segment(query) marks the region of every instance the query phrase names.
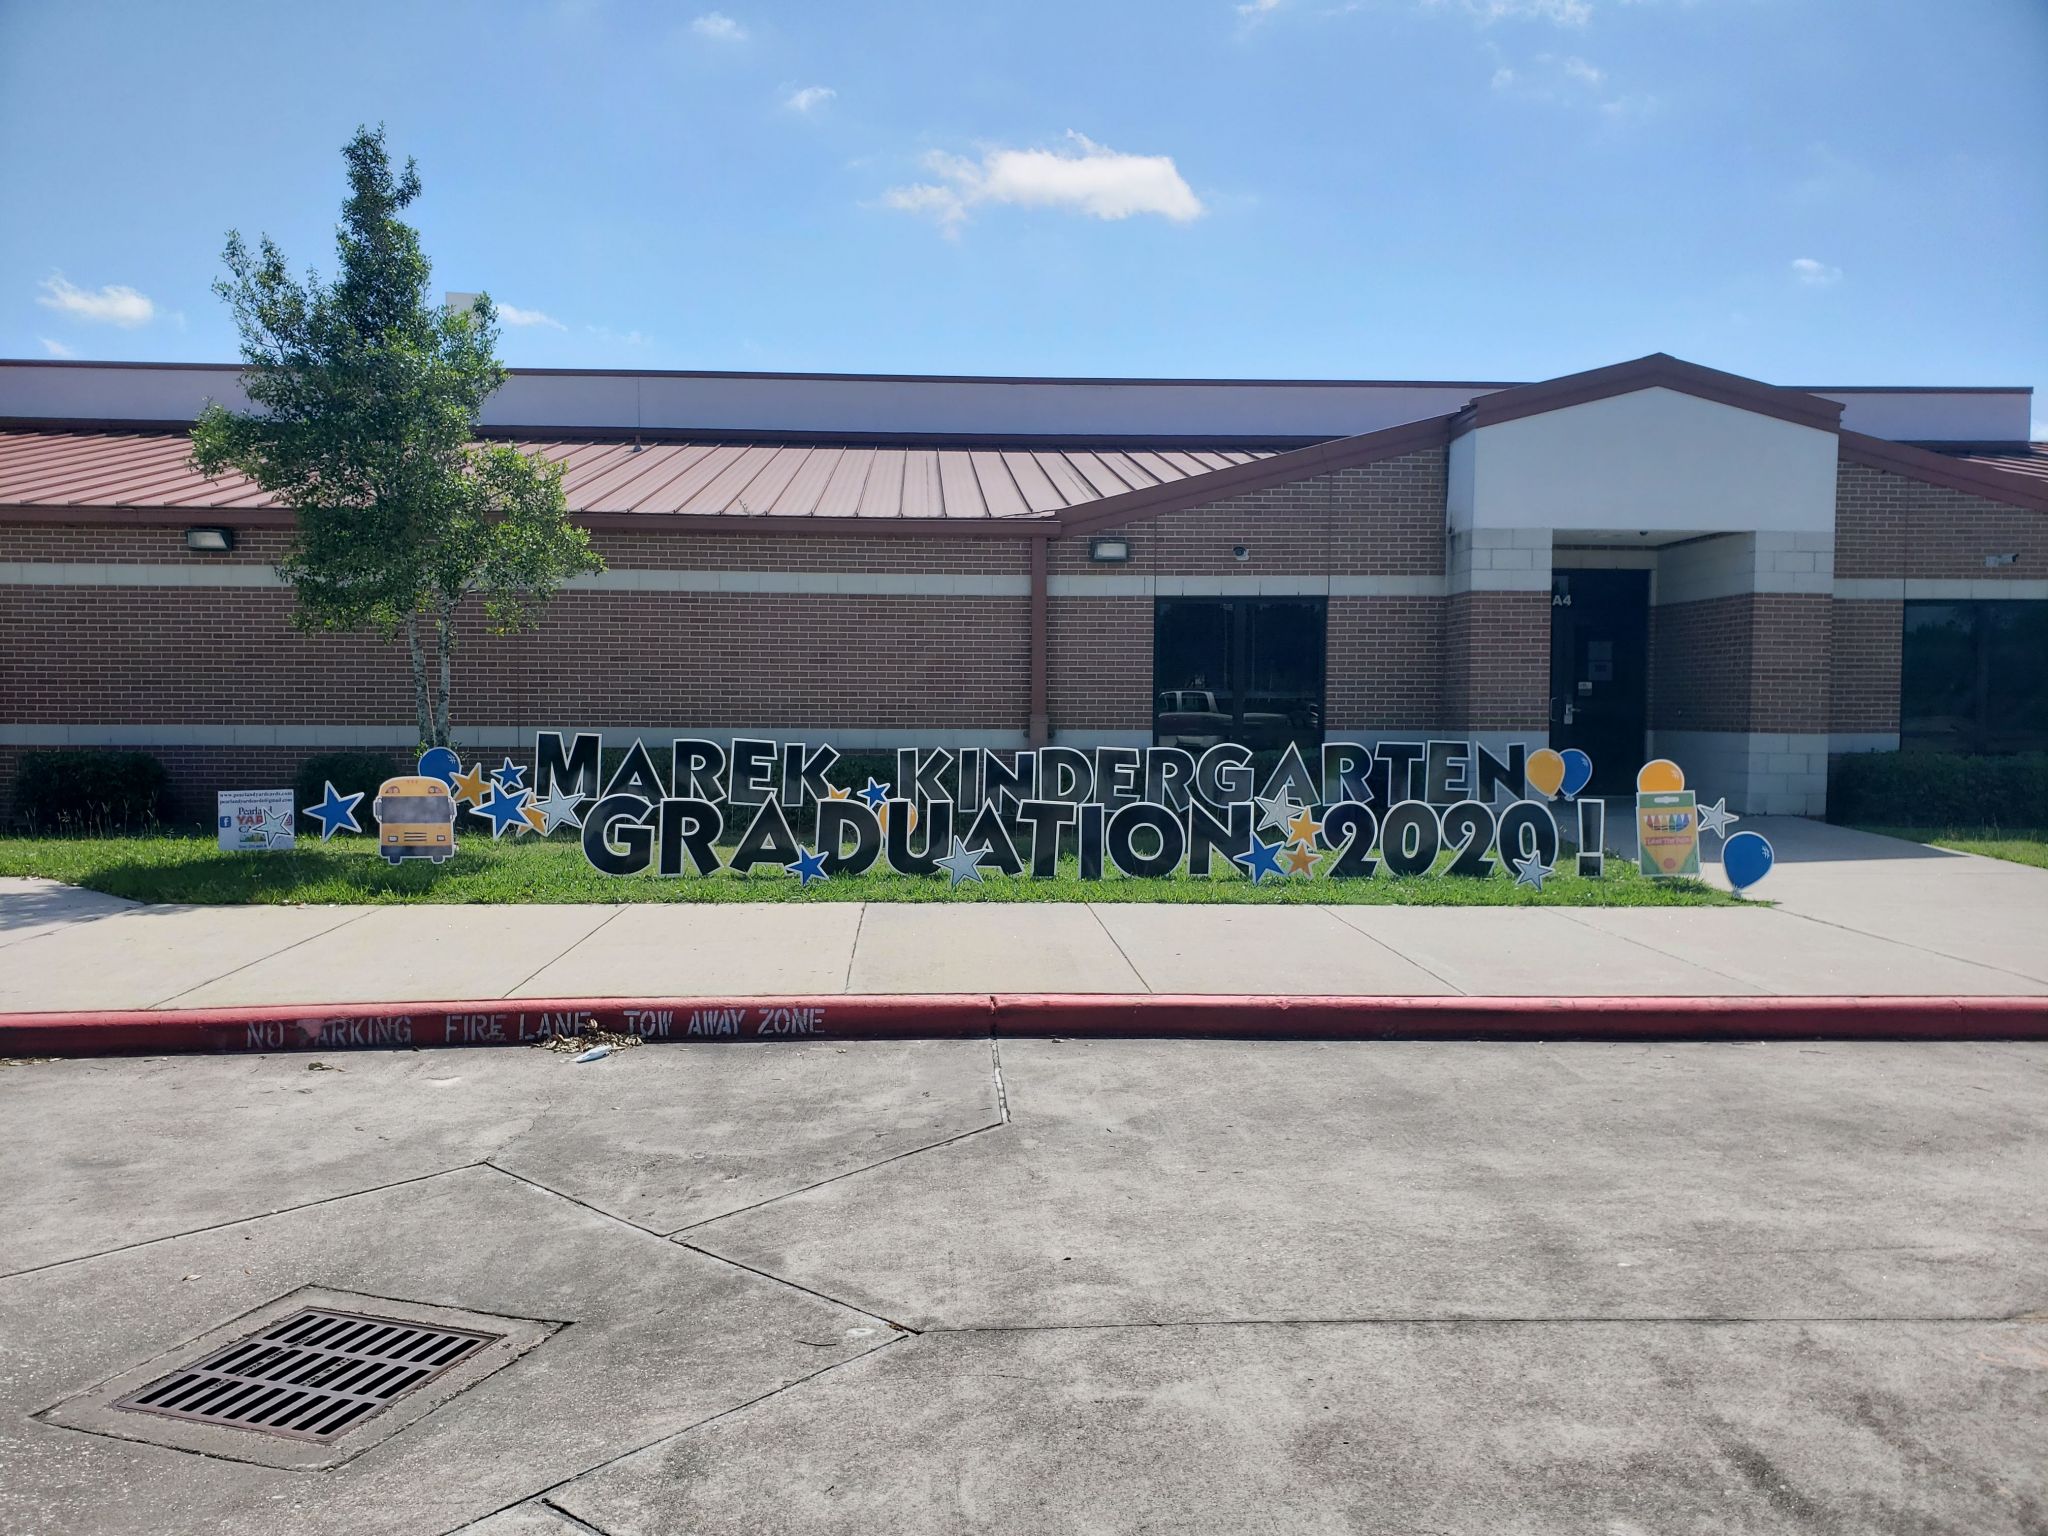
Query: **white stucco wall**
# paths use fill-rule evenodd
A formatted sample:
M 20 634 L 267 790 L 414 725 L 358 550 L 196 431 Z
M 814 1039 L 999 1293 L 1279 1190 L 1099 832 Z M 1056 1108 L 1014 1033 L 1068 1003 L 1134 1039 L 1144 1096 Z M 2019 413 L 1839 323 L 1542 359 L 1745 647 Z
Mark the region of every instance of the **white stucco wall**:
M 1611 532 L 1833 532 L 1837 443 L 1833 434 L 1658 387 L 1479 428 L 1453 446 L 1451 527 L 1542 528 Z M 1470 462 L 1460 506 L 1458 453 L 1461 444 Z

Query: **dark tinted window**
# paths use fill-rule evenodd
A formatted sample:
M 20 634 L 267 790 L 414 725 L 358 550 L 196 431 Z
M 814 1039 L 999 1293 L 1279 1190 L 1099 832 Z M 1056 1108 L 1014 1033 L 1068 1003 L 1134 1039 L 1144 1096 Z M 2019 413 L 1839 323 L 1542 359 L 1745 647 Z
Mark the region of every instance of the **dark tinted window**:
M 1307 749 L 1322 743 L 1325 605 L 1322 599 L 1190 598 L 1157 600 L 1155 624 L 1155 740 L 1162 745 L 1181 745 L 1197 751 L 1221 741 L 1237 742 L 1256 749 L 1278 748 L 1293 740 Z
M 1901 737 L 1903 746 L 1989 753 L 2048 749 L 2048 602 L 2020 600 L 1906 602 L 1901 667 Z

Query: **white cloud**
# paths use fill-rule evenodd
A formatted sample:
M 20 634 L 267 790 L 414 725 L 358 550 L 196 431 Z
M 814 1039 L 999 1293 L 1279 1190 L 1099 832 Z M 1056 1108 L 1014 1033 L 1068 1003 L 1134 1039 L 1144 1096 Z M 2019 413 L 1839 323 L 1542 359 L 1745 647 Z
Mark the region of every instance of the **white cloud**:
M 784 104 L 787 108 L 800 114 L 807 114 L 836 97 L 836 90 L 821 86 L 807 86 L 790 92 L 784 99 Z
M 1250 21 L 1254 21 L 1270 14 L 1282 5 L 1282 0 L 1246 0 L 1235 7 L 1238 14 Z
M 1543 21 L 1562 26 L 1578 27 L 1586 25 L 1592 17 L 1592 0 L 1423 0 L 1425 9 L 1440 10 L 1452 6 L 1486 25 L 1505 20 L 1524 20 Z
M 150 299 L 133 288 L 122 285 L 107 285 L 96 291 L 82 289 L 70 283 L 59 273 L 39 284 L 46 291 L 37 299 L 39 304 L 75 318 L 133 329 L 149 323 L 155 317 L 155 307 Z
M 939 180 L 887 190 L 883 200 L 890 208 L 932 216 L 947 231 L 957 230 L 976 204 L 1053 208 L 1110 221 L 1148 213 L 1182 223 L 1197 218 L 1206 210 L 1169 156 L 1122 154 L 1069 131 L 1069 149 L 986 150 L 979 162 L 937 151 L 925 156 L 925 165 Z
M 499 302 L 495 307 L 498 317 L 506 324 L 518 327 L 540 327 L 567 330 L 566 326 L 546 313 Z
M 1811 287 L 1829 287 L 1840 281 L 1844 274 L 1840 267 L 1832 266 L 1810 257 L 1802 257 L 1791 260 L 1790 269 L 1794 277 L 1801 285 Z
M 46 353 L 53 358 L 72 358 L 77 356 L 76 349 L 58 340 L 43 337 L 38 338 Z
M 722 42 L 740 42 L 745 40 L 748 34 L 742 25 L 731 17 L 721 12 L 714 11 L 697 17 L 691 23 L 692 30 L 700 36 Z
M 1603 71 L 1582 58 L 1567 55 L 1558 62 L 1563 74 L 1569 79 L 1589 87 L 1596 87 L 1604 81 L 1605 75 Z

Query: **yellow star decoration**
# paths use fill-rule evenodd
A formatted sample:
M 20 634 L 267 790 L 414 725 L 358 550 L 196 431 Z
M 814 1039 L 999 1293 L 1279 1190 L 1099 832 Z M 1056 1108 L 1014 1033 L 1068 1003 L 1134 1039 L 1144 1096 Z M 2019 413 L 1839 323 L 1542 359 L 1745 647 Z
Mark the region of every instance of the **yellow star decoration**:
M 828 799 L 842 800 L 850 798 L 850 788 L 828 785 Z
M 521 808 L 521 815 L 526 825 L 535 831 L 546 834 L 546 817 L 535 803 L 530 799 Z
M 1304 841 L 1290 847 L 1280 857 L 1289 875 L 1300 875 L 1313 878 L 1313 868 L 1321 856 L 1312 852 Z
M 488 791 L 487 777 L 480 762 L 465 771 L 458 771 L 453 778 L 452 785 L 454 798 L 457 804 L 479 805 Z
M 1311 808 L 1304 807 L 1301 812 L 1288 822 L 1289 841 L 1312 846 L 1322 824 L 1314 819 Z

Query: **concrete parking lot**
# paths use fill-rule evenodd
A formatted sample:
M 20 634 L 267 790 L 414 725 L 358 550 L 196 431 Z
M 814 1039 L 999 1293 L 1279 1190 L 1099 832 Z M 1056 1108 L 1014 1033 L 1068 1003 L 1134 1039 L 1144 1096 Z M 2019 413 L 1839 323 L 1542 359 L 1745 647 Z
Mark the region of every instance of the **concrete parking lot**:
M 2048 1046 L 2013 1044 L 1497 1045 L 990 1041 L 639 1047 L 584 1066 L 539 1049 L 34 1062 L 0 1068 L 0 1530 L 24 1533 L 563 1533 L 1092 1531 L 2040 1533 L 2048 1507 Z M 309 1287 L 360 1298 L 363 1309 L 431 1306 L 538 1325 L 542 1342 L 402 1427 L 316 1471 L 261 1465 L 227 1431 L 215 1454 L 166 1447 L 150 1415 L 100 1407 L 100 1428 L 73 1427 L 123 1375 L 178 1367 L 196 1339 Z

